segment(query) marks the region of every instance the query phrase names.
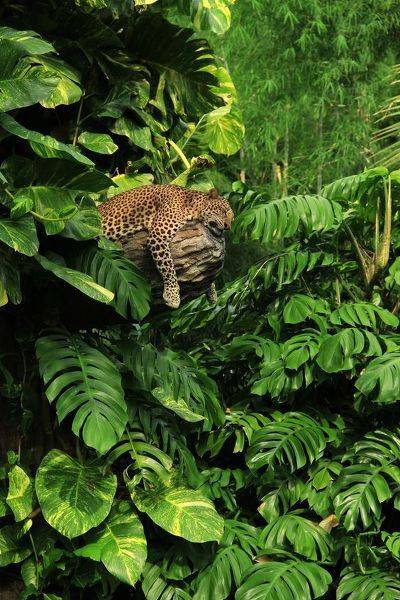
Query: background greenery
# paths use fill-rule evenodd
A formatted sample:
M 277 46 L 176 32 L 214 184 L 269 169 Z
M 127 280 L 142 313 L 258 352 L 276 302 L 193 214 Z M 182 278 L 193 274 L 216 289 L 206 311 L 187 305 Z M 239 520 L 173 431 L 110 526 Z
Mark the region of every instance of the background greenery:
M 161 1 L 85 0 L 64 2 L 12 0 L 0 7 L 0 187 L 0 456 L 0 593 L 25 599 L 132 598 L 155 600 L 292 600 L 320 598 L 399 599 L 400 433 L 399 429 L 400 345 L 397 314 L 400 307 L 399 211 L 400 175 L 397 167 L 397 101 L 391 68 L 397 59 L 400 10 L 392 0 L 285 2 L 210 0 Z M 178 182 L 204 191 L 218 184 L 234 207 L 236 217 L 216 306 L 199 297 L 176 311 L 155 312 L 146 278 L 102 235 L 96 204 L 119 192 L 152 182 Z M 374 114 L 383 106 L 381 126 Z

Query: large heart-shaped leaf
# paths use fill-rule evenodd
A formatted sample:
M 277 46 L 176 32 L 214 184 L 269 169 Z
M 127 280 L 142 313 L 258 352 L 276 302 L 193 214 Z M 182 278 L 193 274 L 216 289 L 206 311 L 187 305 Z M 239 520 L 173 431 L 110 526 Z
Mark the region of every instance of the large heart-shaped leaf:
M 0 218 L 0 240 L 15 250 L 28 256 L 32 256 L 37 253 L 39 246 L 35 224 L 31 216 L 25 216 L 17 220 L 7 219 L 9 218 Z
M 6 525 L 0 529 L 0 567 L 6 566 L 12 563 L 20 563 L 31 554 L 32 551 L 30 546 L 28 546 L 22 538 L 32 525 L 32 521 L 29 520 L 21 524 L 13 525 Z
M 132 500 L 140 511 L 146 513 L 158 525 L 172 534 L 193 542 L 219 541 L 222 537 L 224 524 L 223 520 L 216 511 L 212 502 L 199 491 L 180 486 L 146 491 L 132 488 L 131 493 Z
M 52 450 L 43 458 L 36 475 L 36 492 L 43 515 L 47 522 L 55 529 L 70 539 L 83 534 L 102 523 L 109 513 L 116 490 L 117 482 L 116 476 L 110 473 L 105 474 L 101 468 L 90 464 L 82 464 L 68 455 L 58 450 Z
M 143 569 L 147 555 L 147 547 L 146 540 L 141 522 L 128 502 L 123 501 L 116 505 L 100 530 L 92 534 L 85 546 L 75 551 L 75 555 L 86 557 L 103 563 L 107 570 L 121 581 L 133 586 L 138 579 Z
M 9 489 L 6 501 L 13 513 L 16 521 L 20 521 L 26 518 L 33 510 L 34 492 L 34 488 L 31 479 L 19 465 L 14 465 L 11 469 L 8 475 L 9 479 Z

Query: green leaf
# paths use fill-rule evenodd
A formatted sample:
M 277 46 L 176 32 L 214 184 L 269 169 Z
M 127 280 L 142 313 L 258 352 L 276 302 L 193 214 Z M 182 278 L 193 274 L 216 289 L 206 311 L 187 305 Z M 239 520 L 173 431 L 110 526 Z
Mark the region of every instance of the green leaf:
M 275 468 L 279 465 L 288 466 L 292 472 L 319 458 L 326 446 L 330 430 L 305 413 L 289 412 L 279 416 L 264 427 L 255 431 L 252 436 L 246 460 L 250 469 L 258 470 L 263 467 Z
M 397 327 L 399 323 L 399 319 L 388 310 L 370 303 L 364 302 L 350 304 L 350 303 L 343 304 L 331 314 L 331 322 L 336 325 L 345 324 L 353 326 L 361 326 L 375 329 L 377 325 L 377 317 L 382 324 Z
M 11 247 L 12 249 L 31 257 L 37 253 L 39 246 L 35 224 L 31 216 L 24 216 L 17 220 L 13 219 L 0 218 L 0 241 Z
M 151 151 L 153 148 L 151 132 L 150 127 L 140 127 L 137 125 L 130 119 L 126 117 L 121 117 L 116 121 L 112 130 L 114 133 L 128 137 L 132 144 L 147 151 Z
M 14 465 L 9 472 L 9 489 L 6 501 L 13 513 L 16 521 L 21 521 L 27 517 L 33 510 L 34 494 L 34 490 L 32 482 L 30 478 L 20 466 Z
M 342 573 L 337 592 L 337 600 L 341 600 L 346 597 L 349 600 L 370 600 L 373 598 L 377 600 L 397 600 L 400 596 L 400 581 L 394 572 L 375 569 L 370 570 L 366 573 L 361 573 L 346 568 Z
M 321 597 L 326 593 L 332 580 L 331 576 L 327 571 L 317 564 L 295 559 L 291 559 L 280 562 L 272 559 L 265 563 L 256 565 L 247 571 L 240 587 L 236 592 L 235 600 L 300 600 L 310 600 Z
M 79 152 L 74 146 L 60 142 L 51 136 L 41 134 L 41 133 L 27 129 L 6 113 L 0 115 L 0 126 L 9 133 L 21 138 L 29 141 L 33 151 L 41 157 L 54 158 L 63 158 L 91 166 L 95 164 L 88 158 Z
M 374 402 L 381 404 L 390 404 L 398 401 L 400 397 L 400 351 L 389 352 L 372 360 L 365 368 L 356 382 L 356 387 L 364 396 L 371 397 Z
M 291 550 L 306 557 L 314 561 L 326 561 L 328 558 L 333 548 L 333 543 L 330 535 L 323 529 L 316 524 L 296 513 L 290 513 L 279 516 L 267 525 L 260 534 L 259 542 L 262 548 L 266 550 L 275 548 L 281 546 L 285 543 L 289 543 Z
M 142 63 L 150 66 L 163 74 L 175 107 L 179 113 L 184 105 L 191 113 L 204 114 L 215 107 L 216 97 L 211 86 L 218 86 L 218 79 L 206 69 L 216 66 L 213 54 L 206 41 L 194 38 L 192 29 L 180 27 L 167 22 L 158 15 L 148 12 L 135 21 L 135 25 L 132 29 L 127 45 L 128 49 L 141 59 Z
M 259 198 L 260 203 L 249 208 L 245 208 L 234 221 L 234 229 L 238 234 L 243 235 L 264 244 L 294 236 L 301 227 L 306 233 L 319 232 L 324 232 L 336 227 L 341 220 L 341 210 L 339 206 L 322 196 L 299 196 L 290 196 L 270 201 L 261 194 Z
M 210 565 L 201 571 L 194 581 L 193 585 L 195 592 L 193 596 L 193 600 L 202 600 L 206 598 L 211 598 L 214 600 L 225 600 L 230 594 L 234 590 L 238 588 L 243 574 L 252 564 L 251 558 L 245 551 L 233 543 L 226 548 L 220 548 L 216 553 Z
M 161 569 L 158 565 L 147 562 L 144 569 L 142 583 L 142 590 L 146 600 L 192 600 L 190 595 L 187 592 L 177 585 L 175 585 L 166 579 Z
M 46 77 L 43 69 L 42 71 L 29 72 L 23 76 L 13 76 L 8 79 L 0 79 L 0 111 L 8 111 L 21 108 L 45 101 L 51 94 L 57 85 L 59 81 L 57 77 L 51 77 L 48 73 Z
M 144 567 L 147 555 L 147 546 L 143 528 L 139 519 L 128 502 L 120 502 L 115 505 L 100 530 L 92 534 L 87 541 L 86 545 L 75 551 L 76 555 L 102 562 L 109 572 L 123 582 L 133 586 L 138 579 Z
M 111 181 L 115 184 L 109 188 L 107 192 L 107 197 L 109 198 L 120 193 L 127 191 L 134 188 L 152 184 L 154 180 L 154 176 L 146 173 L 141 174 L 129 175 L 118 175 L 113 177 Z
M 100 285 L 112 291 L 114 294 L 113 306 L 118 313 L 126 318 L 133 318 L 139 320 L 143 319 L 148 313 L 150 309 L 150 286 L 132 262 L 125 258 L 118 252 L 90 248 L 78 256 L 76 265 L 79 270 L 89 275 Z
M 205 119 L 204 132 L 201 138 L 214 153 L 230 156 L 236 153 L 242 146 L 244 134 L 244 127 L 241 115 L 239 111 L 233 104 L 217 108 L 206 115 Z
M 210 30 L 215 33 L 221 35 L 225 33 L 229 29 L 231 20 L 231 14 L 228 6 L 231 2 L 231 0 L 192 0 L 188 3 L 190 6 L 190 15 L 195 29 L 202 31 L 203 30 Z
M 38 219 L 43 218 L 43 224 L 47 235 L 53 235 L 61 232 L 65 228 L 65 223 L 69 218 L 78 209 L 74 201 L 76 195 L 75 191 L 44 186 L 31 186 L 28 188 L 21 188 L 16 191 L 14 198 L 17 209 L 17 216 L 20 211 L 21 205 L 33 211 Z M 12 210 L 13 217 L 15 211 Z
M 308 296 L 301 294 L 294 294 L 289 300 L 286 304 L 283 313 L 284 323 L 295 324 L 300 323 L 304 321 L 312 315 L 315 309 L 316 301 L 312 298 Z
M 371 356 L 383 353 L 381 347 L 377 339 L 372 333 L 367 330 L 352 328 L 346 328 L 333 335 L 328 335 L 324 337 L 320 347 L 317 359 L 318 364 L 326 373 L 333 373 L 352 369 L 356 365 L 358 355 Z
M 130 493 L 133 501 L 139 510 L 146 513 L 157 525 L 176 536 L 181 537 L 192 542 L 220 541 L 223 533 L 223 520 L 216 511 L 212 502 L 199 491 L 181 486 L 151 490 L 130 489 Z
M 0 568 L 15 563 L 19 563 L 26 559 L 32 552 L 31 548 L 22 542 L 21 538 L 29 527 L 30 527 L 33 522 L 29 521 L 20 525 L 6 525 L 0 529 Z
M 119 372 L 114 363 L 104 354 L 84 342 L 77 336 L 70 336 L 61 333 L 39 338 L 36 343 L 36 351 L 39 362 L 39 370 L 46 386 L 46 394 L 50 403 L 56 401 L 57 417 L 61 423 L 67 416 L 76 411 L 72 424 L 72 430 L 78 437 L 81 433 L 84 443 L 103 454 L 119 441 L 127 422 L 127 410 Z
M 97 207 L 91 199 L 83 199 L 80 204 L 79 209 L 72 217 L 65 222 L 65 226 L 61 234 L 64 238 L 65 237 L 77 240 L 88 240 L 100 236 L 102 233 L 102 226 L 101 217 Z
M 112 154 L 119 148 L 113 141 L 110 135 L 102 133 L 81 132 L 78 138 L 78 143 L 80 144 L 89 150 L 102 154 Z
M 354 530 L 361 520 L 365 530 L 373 523 L 379 523 L 382 511 L 382 503 L 390 499 L 394 493 L 390 485 L 392 481 L 398 485 L 400 484 L 400 468 L 396 466 L 367 464 L 354 464 L 344 468 L 335 483 L 332 494 L 334 498 L 335 513 L 347 530 Z
M 35 257 L 41 266 L 48 271 L 52 272 L 55 276 L 66 282 L 94 300 L 105 303 L 109 303 L 113 301 L 114 295 L 111 291 L 103 287 L 97 283 L 88 275 L 62 265 L 56 262 L 54 262 L 41 255 L 37 254 Z
M 116 476 L 110 473 L 105 475 L 101 468 L 90 464 L 82 464 L 59 450 L 51 450 L 43 459 L 37 471 L 35 484 L 36 492 L 44 518 L 54 529 L 70 539 L 83 534 L 102 523 L 110 511 L 117 485 Z
M 40 71 L 50 76 L 56 76 L 58 82 L 56 87 L 52 91 L 49 97 L 45 100 L 40 102 L 45 108 L 54 108 L 60 105 L 69 105 L 78 101 L 81 97 L 83 92 L 79 85 L 80 81 L 80 74 L 59 58 L 45 56 L 40 56 L 34 60 L 41 64 Z
M 184 398 L 180 397 L 175 399 L 172 392 L 168 392 L 168 390 L 163 387 L 157 387 L 152 390 L 152 393 L 162 405 L 166 408 L 170 410 L 179 416 L 183 419 L 189 422 L 196 422 L 204 420 L 204 416 L 203 416 L 192 411 L 189 407 Z

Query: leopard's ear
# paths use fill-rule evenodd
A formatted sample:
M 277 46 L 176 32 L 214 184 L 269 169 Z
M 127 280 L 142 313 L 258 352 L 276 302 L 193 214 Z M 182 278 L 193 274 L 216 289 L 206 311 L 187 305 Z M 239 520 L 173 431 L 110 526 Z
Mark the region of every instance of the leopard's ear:
M 208 196 L 212 199 L 218 198 L 219 196 L 219 194 L 216 188 L 214 188 L 209 191 Z

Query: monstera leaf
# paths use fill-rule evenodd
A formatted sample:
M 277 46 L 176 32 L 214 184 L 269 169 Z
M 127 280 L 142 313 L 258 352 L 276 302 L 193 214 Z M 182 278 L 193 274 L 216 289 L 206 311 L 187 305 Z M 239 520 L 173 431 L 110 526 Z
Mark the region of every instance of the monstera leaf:
M 141 522 L 128 502 L 120 502 L 114 506 L 112 511 L 100 530 L 92 534 L 88 540 L 86 545 L 75 551 L 76 555 L 102 562 L 108 571 L 121 581 L 132 586 L 136 583 L 143 569 L 146 560 L 147 552 L 146 540 Z
M 324 596 L 332 579 L 329 573 L 317 564 L 295 559 L 280 561 L 267 557 L 268 562 L 255 565 L 246 572 L 242 584 L 236 593 L 235 600 L 283 600 L 299 600 L 310 600 Z
M 120 440 L 127 421 L 127 409 L 121 384 L 120 374 L 114 363 L 104 354 L 88 345 L 78 336 L 70 336 L 60 333 L 39 338 L 36 344 L 36 350 L 39 363 L 39 369 L 46 386 L 46 394 L 50 403 L 56 401 L 57 416 L 60 422 L 73 412 L 76 412 L 72 422 L 72 429 L 76 436 L 81 434 L 85 443 L 102 454 L 106 452 Z
M 342 573 L 337 592 L 337 600 L 345 599 L 350 600 L 369 600 L 373 598 L 385 600 L 397 600 L 400 596 L 400 582 L 397 576 L 392 572 L 383 570 L 375 569 L 370 570 L 366 573 L 360 573 L 346 568 Z
M 90 529 L 97 526 L 104 521 L 110 511 L 117 485 L 116 477 L 112 474 L 105 474 L 101 468 L 90 464 L 82 464 L 59 450 L 51 450 L 43 459 L 37 471 L 35 484 L 37 497 L 44 517 L 51 526 L 69 539 L 76 537 L 85 533 Z
M 292 513 L 281 515 L 268 524 L 263 530 L 260 535 L 260 546 L 266 549 L 273 548 L 288 543 L 295 552 L 315 561 L 324 561 L 328 558 L 333 546 L 332 540 L 330 536 L 326 531 L 316 524 L 293 511 Z
M 91 276 L 94 281 L 114 293 L 113 307 L 122 316 L 127 318 L 131 317 L 140 320 L 149 313 L 150 305 L 150 286 L 132 262 L 122 256 L 119 252 L 90 248 L 80 254 L 77 260 L 76 265 L 79 270 Z
M 234 222 L 234 228 L 240 234 L 266 244 L 273 241 L 294 236 L 302 227 L 307 233 L 316 232 L 323 232 L 333 228 L 341 221 L 341 209 L 338 205 L 319 195 L 311 196 L 305 195 L 303 196 L 289 196 L 270 201 L 260 196 L 260 200 L 265 201 L 242 211 Z

